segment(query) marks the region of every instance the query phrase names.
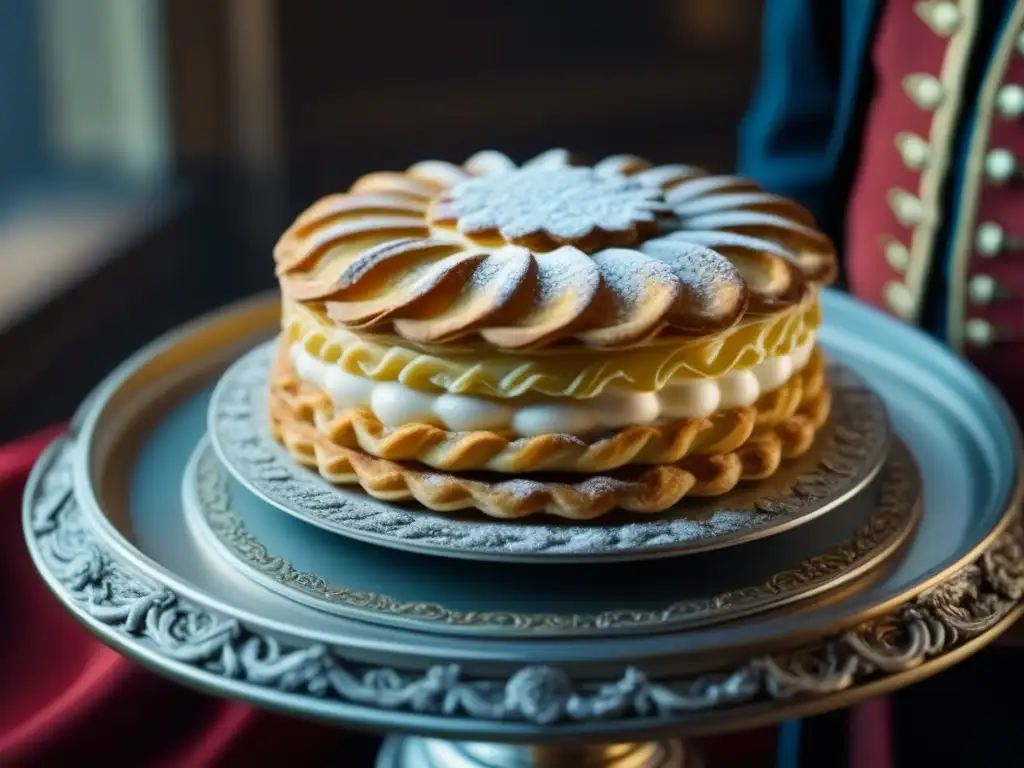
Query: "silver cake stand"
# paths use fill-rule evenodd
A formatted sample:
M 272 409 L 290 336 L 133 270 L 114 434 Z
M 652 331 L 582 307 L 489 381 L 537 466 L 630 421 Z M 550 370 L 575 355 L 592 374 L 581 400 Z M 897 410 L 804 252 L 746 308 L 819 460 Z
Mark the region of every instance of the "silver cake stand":
M 260 420 L 260 345 L 273 335 L 278 321 L 276 296 L 254 299 L 207 317 L 150 346 L 114 372 L 83 405 L 70 430 L 39 459 L 25 491 L 24 526 L 33 561 L 59 601 L 103 642 L 180 683 L 311 719 L 390 733 L 377 762 L 380 768 L 510 768 L 514 766 L 676 767 L 700 762 L 686 737 L 755 727 L 839 707 L 909 684 L 978 651 L 1019 617 L 1024 586 L 1024 530 L 1018 517 L 1020 444 L 1013 419 L 1001 400 L 975 373 L 923 336 L 841 295 L 827 292 L 821 341 L 829 355 L 836 408 L 812 454 L 769 481 L 709 503 L 683 505 L 662 520 L 608 519 L 584 527 L 534 520 L 499 528 L 471 516 L 439 516 L 407 506 L 391 507 L 325 484 L 281 458 Z

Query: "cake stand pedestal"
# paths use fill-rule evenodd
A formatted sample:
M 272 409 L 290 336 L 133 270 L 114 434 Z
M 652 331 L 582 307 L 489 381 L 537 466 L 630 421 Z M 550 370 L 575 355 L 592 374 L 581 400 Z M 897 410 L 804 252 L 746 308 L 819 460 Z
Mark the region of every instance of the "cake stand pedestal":
M 551 747 L 443 741 L 418 737 L 391 737 L 385 743 L 376 763 L 377 768 L 562 768 L 568 766 L 583 768 L 701 768 L 702 764 L 695 751 L 684 747 L 681 740 L 582 747 Z

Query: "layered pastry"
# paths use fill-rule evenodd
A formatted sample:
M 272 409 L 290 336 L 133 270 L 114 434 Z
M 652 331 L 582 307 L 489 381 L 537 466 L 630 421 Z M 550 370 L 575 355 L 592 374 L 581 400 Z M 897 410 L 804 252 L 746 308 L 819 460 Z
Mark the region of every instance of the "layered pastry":
M 682 165 L 655 166 L 636 156 L 612 156 L 591 165 L 558 149 L 519 165 L 497 152 L 478 153 L 461 165 L 427 160 L 400 172 L 375 172 L 359 179 L 347 192 L 322 198 L 299 216 L 281 238 L 274 252 L 282 296 L 283 324 L 271 377 L 271 423 L 275 435 L 297 459 L 336 484 L 358 485 L 378 499 L 416 501 L 438 512 L 472 508 L 501 519 L 543 513 L 586 520 L 616 509 L 657 514 L 688 496 L 711 496 L 774 474 L 782 462 L 807 452 L 829 414 L 830 395 L 814 333 L 820 322 L 819 292 L 836 274 L 835 250 L 805 209 L 746 180 Z

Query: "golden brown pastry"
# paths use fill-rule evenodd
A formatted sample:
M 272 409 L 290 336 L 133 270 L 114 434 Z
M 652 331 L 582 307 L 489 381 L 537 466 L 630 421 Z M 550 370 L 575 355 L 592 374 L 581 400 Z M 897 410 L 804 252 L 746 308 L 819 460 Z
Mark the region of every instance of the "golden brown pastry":
M 833 248 L 804 209 L 734 176 L 715 176 L 689 166 L 652 166 L 639 158 L 618 155 L 587 166 L 562 151 L 552 151 L 518 167 L 504 155 L 485 151 L 460 166 L 431 160 L 401 172 L 363 176 L 347 194 L 328 196 L 303 212 L 274 249 L 283 297 L 283 330 L 271 382 L 274 432 L 296 457 L 336 483 L 358 483 L 379 499 L 415 499 L 437 511 L 475 507 L 494 517 L 517 517 L 542 511 L 574 519 L 591 518 L 615 507 L 645 512 L 662 511 L 687 494 L 723 494 L 741 480 L 768 477 L 782 460 L 805 452 L 828 413 L 829 396 L 813 334 L 820 321 L 817 292 L 836 274 Z

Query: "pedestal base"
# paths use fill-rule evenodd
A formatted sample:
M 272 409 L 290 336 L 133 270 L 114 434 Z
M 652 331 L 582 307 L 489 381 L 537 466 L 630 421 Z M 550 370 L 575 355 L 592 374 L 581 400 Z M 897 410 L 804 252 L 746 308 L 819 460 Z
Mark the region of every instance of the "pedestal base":
M 582 747 L 549 747 L 450 741 L 415 737 L 389 737 L 383 746 L 376 763 L 376 768 L 701 768 L 701 763 L 691 749 L 684 750 L 681 740 Z

